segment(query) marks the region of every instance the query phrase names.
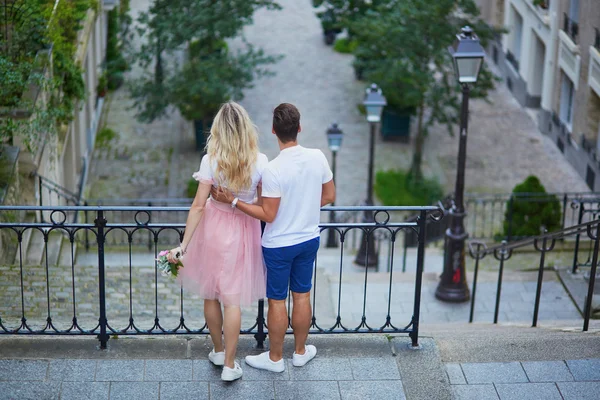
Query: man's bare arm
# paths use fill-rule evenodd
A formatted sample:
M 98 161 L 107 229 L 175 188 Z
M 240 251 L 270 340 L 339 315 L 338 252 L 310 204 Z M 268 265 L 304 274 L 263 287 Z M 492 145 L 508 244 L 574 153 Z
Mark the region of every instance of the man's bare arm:
M 335 185 L 333 180 L 330 181 L 322 185 L 321 206 L 322 207 L 326 205 L 334 202 L 336 198 L 336 190 Z

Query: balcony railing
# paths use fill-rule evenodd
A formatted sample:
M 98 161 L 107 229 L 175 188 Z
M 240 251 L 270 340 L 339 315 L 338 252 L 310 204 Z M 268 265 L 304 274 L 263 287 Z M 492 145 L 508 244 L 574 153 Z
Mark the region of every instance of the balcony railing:
M 519 71 L 519 62 L 515 57 L 510 51 L 507 51 L 506 56 L 506 60 L 513 66 L 516 71 Z
M 600 31 L 598 28 L 594 28 L 595 32 L 594 47 L 594 48 L 600 52 Z
M 133 335 L 206 334 L 207 328 L 201 312 L 201 300 L 186 291 L 171 277 L 161 277 L 155 260 L 159 251 L 168 246 L 159 246 L 162 237 L 168 236 L 173 246 L 181 240 L 185 224 L 165 222 L 151 216 L 188 212 L 189 207 L 60 207 L 0 206 L 0 245 L 2 249 L 0 304 L 0 334 L 23 335 L 97 335 L 102 349 L 106 347 L 110 336 Z M 416 347 L 418 342 L 422 279 L 424 264 L 426 232 L 425 225 L 428 219 L 437 221 L 444 216 L 439 207 L 329 207 L 322 211 L 361 213 L 368 210 L 374 213 L 375 223 L 321 223 L 321 231 L 335 230 L 339 241 L 339 259 L 326 258 L 329 270 L 337 270 L 338 285 L 319 281 L 318 274 L 314 274 L 312 296 L 314 313 L 310 333 L 320 334 L 341 333 L 407 333 Z M 369 243 L 382 231 L 389 251 L 387 270 L 389 276 L 386 310 L 367 308 L 367 298 L 373 294 L 368 285 L 372 273 L 365 267 L 363 283 L 358 284 L 364 288 L 360 309 L 347 309 L 348 296 L 356 297 L 356 293 L 343 288 L 342 283 L 348 273 L 344 265 L 349 239 L 355 231 Z M 418 240 L 414 285 L 410 293 L 401 293 L 394 287 L 392 277 L 398 270 L 395 253 L 397 241 L 405 231 L 417 232 Z M 255 335 L 259 348 L 263 346 L 268 327 L 265 320 L 264 303 L 261 299 L 240 333 Z M 330 290 L 337 295 L 336 311 L 325 314 L 315 306 L 318 298 L 329 295 Z M 24 213 L 48 213 L 48 222 L 12 222 L 9 216 Z M 397 212 L 418 214 L 417 220 L 406 222 L 393 222 L 392 215 Z M 134 239 L 152 237 L 152 250 L 134 249 Z M 93 239 L 89 252 L 76 254 L 78 243 L 85 239 L 86 234 Z M 126 234 L 127 245 L 110 245 L 110 238 L 118 233 Z M 399 297 L 412 302 L 411 310 L 407 312 L 397 308 L 399 303 L 391 299 Z M 72 216 L 76 213 L 88 213 L 92 222 L 76 223 Z M 35 245 L 31 244 L 33 234 L 42 235 L 42 240 Z M 62 239 L 58 256 L 51 243 Z M 318 255 L 314 269 L 323 264 Z M 142 292 L 146 295 L 145 301 L 138 301 Z
M 579 27 L 577 22 L 569 18 L 568 14 L 564 13 L 563 28 L 563 29 L 572 40 L 576 45 L 578 40 Z

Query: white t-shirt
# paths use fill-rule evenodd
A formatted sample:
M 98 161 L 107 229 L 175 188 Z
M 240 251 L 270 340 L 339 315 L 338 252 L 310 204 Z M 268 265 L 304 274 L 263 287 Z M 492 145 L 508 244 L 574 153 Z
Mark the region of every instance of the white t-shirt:
M 319 228 L 322 185 L 332 180 L 333 176 L 325 155 L 319 149 L 308 149 L 298 145 L 282 150 L 278 156 L 267 165 L 263 172 L 262 179 L 262 197 L 281 198 L 278 212 L 273 222 L 266 225 L 262 240 L 262 245 L 267 248 L 285 247 L 295 245 L 320 236 Z
M 232 193 L 240 200 L 247 203 L 251 203 L 255 200 L 257 186 L 260 181 L 264 169 L 268 163 L 268 157 L 260 152 L 252 171 L 252 182 L 250 188 L 239 193 Z M 216 160 L 212 160 L 208 154 L 202 158 L 199 170 L 193 174 L 193 178 L 202 183 L 206 184 L 210 184 L 215 186 L 220 183 L 220 186 L 227 187 L 227 182 L 223 182 L 216 179 L 216 174 L 217 164 Z

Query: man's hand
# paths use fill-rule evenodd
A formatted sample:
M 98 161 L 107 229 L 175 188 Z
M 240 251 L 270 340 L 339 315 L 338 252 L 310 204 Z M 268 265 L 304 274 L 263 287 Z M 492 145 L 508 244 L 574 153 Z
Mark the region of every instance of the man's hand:
M 214 188 L 216 187 L 212 187 L 210 193 L 212 198 L 219 202 L 228 203 L 228 204 L 232 203 L 235 197 L 233 195 L 228 189 L 220 187 Z

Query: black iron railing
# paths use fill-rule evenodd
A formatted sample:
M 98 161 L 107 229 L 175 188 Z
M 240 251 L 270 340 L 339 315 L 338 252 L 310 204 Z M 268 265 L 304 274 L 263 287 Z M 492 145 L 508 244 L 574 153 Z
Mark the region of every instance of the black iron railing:
M 568 14 L 567 13 L 563 13 L 563 29 L 576 45 L 578 40 L 579 27 L 577 22 L 570 18 Z
M 584 235 L 593 241 L 593 249 L 591 253 L 591 268 L 588 280 L 587 291 L 582 312 L 583 316 L 583 332 L 588 330 L 592 306 L 592 296 L 594 292 L 595 280 L 597 270 L 598 256 L 600 241 L 600 220 L 594 220 L 567 228 L 557 232 L 545 234 L 510 243 L 505 242 L 488 248 L 485 243 L 477 241 L 469 242 L 469 254 L 475 261 L 469 322 L 473 322 L 479 271 L 482 260 L 489 255 L 495 258 L 498 262 L 498 275 L 496 291 L 496 299 L 494 307 L 493 323 L 499 323 L 499 316 L 505 264 L 517 251 L 522 250 L 535 251 L 539 253 L 539 262 L 537 270 L 538 275 L 535 290 L 535 297 L 532 318 L 532 327 L 537 326 L 544 279 L 544 273 L 548 265 L 547 260 L 559 241 Z
M 600 51 L 600 31 L 598 28 L 594 28 L 595 33 L 594 44 L 595 45 L 593 45 L 596 50 Z
M 575 192 L 571 193 L 516 193 L 494 194 L 466 194 L 465 205 L 467 213 L 466 224 L 466 229 L 471 239 L 486 241 L 498 241 L 505 240 L 510 241 L 523 238 L 515 234 L 517 227 L 514 218 L 514 210 L 517 205 L 538 203 L 546 203 L 557 200 L 560 204 L 560 217 L 560 226 L 557 230 L 566 228 L 588 220 L 593 216 L 584 214 L 581 221 L 577 205 L 583 202 L 600 204 L 600 193 L 586 192 Z
M 0 309 L 0 334 L 23 335 L 97 335 L 102 348 L 106 348 L 110 335 L 162 335 L 207 333 L 201 312 L 201 302 L 169 277 L 161 278 L 155 260 L 159 250 L 159 239 L 167 234 L 172 245 L 178 243 L 183 235 L 184 223 L 167 223 L 151 217 L 163 213 L 187 213 L 188 207 L 118 207 L 114 206 L 22 207 L 0 207 L 0 214 L 7 212 L 48 213 L 48 222 L 0 222 L 0 234 L 4 265 L 0 264 L 4 297 Z M 428 219 L 439 220 L 444 216 L 438 207 L 368 207 L 375 215 L 375 223 L 323 223 L 321 231 L 334 230 L 339 237 L 340 244 L 337 271 L 339 282 L 336 288 L 321 283 L 316 272 L 320 262 L 320 256 L 316 259 L 312 296 L 314 313 L 310 333 L 408 333 L 414 346 L 418 345 L 421 292 L 426 236 L 425 224 Z M 354 231 L 364 232 L 365 240 L 375 240 L 378 231 L 385 231 L 389 242 L 389 284 L 387 296 L 387 310 L 373 318 L 367 306 L 370 271 L 365 267 L 362 283 L 361 309 L 351 311 L 359 317 L 353 320 L 344 310 L 345 296 L 357 294 L 343 292 L 342 279 L 347 275 L 344 256 L 347 251 L 348 239 Z M 397 269 L 394 252 L 397 239 L 406 231 L 418 232 L 418 243 L 414 292 L 407 294 L 414 299 L 412 310 L 403 323 L 394 318 L 392 278 Z M 258 311 L 250 314 L 250 324 L 240 332 L 255 335 L 259 348 L 263 346 L 268 328 L 265 322 L 264 301 L 258 301 Z M 337 291 L 337 311 L 325 316 L 316 306 L 321 291 Z M 152 239 L 152 251 L 135 252 L 133 247 L 134 237 L 150 235 Z M 129 243 L 116 254 L 109 237 L 119 232 L 127 237 Z M 392 222 L 391 215 L 396 212 L 419 213 L 419 219 L 408 222 Z M 78 243 L 86 234 L 93 239 L 88 253 L 77 252 Z M 364 212 L 367 207 L 329 207 L 322 211 L 351 212 Z M 60 245 L 61 251 L 57 262 L 51 244 L 56 236 L 67 239 Z M 88 213 L 94 222 L 74 223 L 72 218 L 73 213 Z M 33 232 L 43 236 L 43 240 L 36 246 L 27 243 Z M 133 215 L 130 221 L 112 221 L 108 215 Z M 30 262 L 28 256 L 41 250 L 42 261 Z M 148 297 L 139 301 L 133 301 L 145 292 Z M 14 263 L 9 262 L 11 254 L 15 254 Z M 150 281 L 141 282 L 145 275 Z

